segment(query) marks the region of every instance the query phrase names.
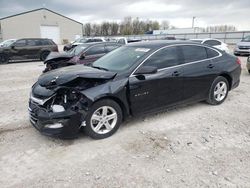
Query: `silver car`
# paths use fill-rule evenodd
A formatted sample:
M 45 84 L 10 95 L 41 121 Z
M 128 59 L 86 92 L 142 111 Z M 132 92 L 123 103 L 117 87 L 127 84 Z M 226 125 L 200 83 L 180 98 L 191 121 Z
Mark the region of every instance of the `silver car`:
M 250 35 L 248 36 L 247 36 L 244 38 L 238 43 L 237 44 L 235 49 L 234 50 L 234 54 L 237 55 L 250 55 Z
M 247 69 L 250 75 L 250 55 L 247 60 L 247 65 L 246 63 Z

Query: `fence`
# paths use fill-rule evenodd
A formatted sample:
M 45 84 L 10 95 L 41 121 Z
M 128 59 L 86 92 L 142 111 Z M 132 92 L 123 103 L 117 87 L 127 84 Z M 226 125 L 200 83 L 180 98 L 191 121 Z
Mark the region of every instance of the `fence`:
M 167 37 L 174 37 L 177 39 L 187 40 L 188 39 L 196 39 L 209 38 L 213 38 L 218 39 L 228 44 L 235 44 L 245 37 L 245 36 L 250 35 L 250 31 L 238 31 L 236 32 L 225 32 L 207 33 L 193 33 L 175 34 L 165 34 L 155 35 L 151 34 L 139 35 L 132 35 L 116 36 L 112 36 L 112 38 L 115 37 L 125 37 L 129 39 L 152 40 L 157 40 L 164 39 Z

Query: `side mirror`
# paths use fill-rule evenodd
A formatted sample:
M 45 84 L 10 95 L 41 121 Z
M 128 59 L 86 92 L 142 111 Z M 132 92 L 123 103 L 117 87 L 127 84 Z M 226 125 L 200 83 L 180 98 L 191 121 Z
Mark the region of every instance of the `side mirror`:
M 15 45 L 13 45 L 12 44 L 11 49 L 15 49 Z
M 79 59 L 82 59 L 80 60 L 85 59 L 85 53 L 81 54 Z
M 141 66 L 140 68 L 139 66 L 139 70 L 138 68 L 135 73 L 136 75 L 149 74 L 153 74 L 157 72 L 157 67 L 151 66 Z

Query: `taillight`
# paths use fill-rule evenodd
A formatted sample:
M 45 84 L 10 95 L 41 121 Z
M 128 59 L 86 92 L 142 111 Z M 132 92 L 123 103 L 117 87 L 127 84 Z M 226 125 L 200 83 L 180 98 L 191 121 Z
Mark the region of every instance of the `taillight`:
M 237 58 L 236 63 L 240 65 L 241 65 L 241 62 L 239 58 Z

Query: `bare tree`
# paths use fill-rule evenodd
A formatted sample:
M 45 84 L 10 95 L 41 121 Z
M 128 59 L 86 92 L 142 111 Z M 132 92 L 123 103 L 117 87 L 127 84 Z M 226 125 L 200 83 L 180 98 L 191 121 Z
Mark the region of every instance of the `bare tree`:
M 160 28 L 164 30 L 166 30 L 170 28 L 170 24 L 169 21 L 165 20 L 164 19 L 161 23 L 161 27 Z
M 84 31 L 86 36 L 90 36 L 91 34 L 91 23 L 86 23 L 84 26 Z

